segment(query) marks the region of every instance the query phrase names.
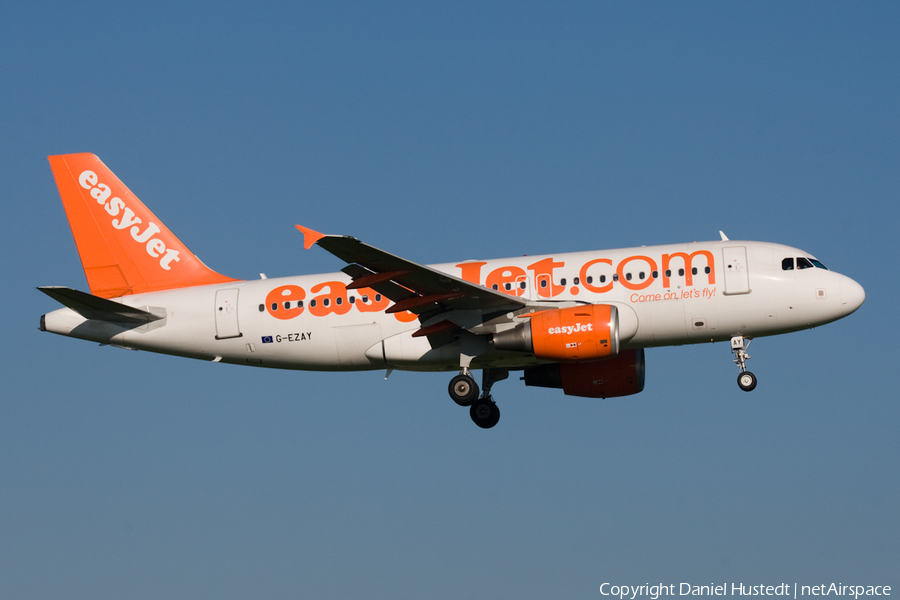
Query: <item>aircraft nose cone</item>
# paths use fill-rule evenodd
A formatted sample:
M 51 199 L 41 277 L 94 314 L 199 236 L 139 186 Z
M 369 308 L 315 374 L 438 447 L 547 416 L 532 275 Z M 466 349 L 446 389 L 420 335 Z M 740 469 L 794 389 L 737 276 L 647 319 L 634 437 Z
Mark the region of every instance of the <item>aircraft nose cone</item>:
M 865 301 L 865 292 L 863 287 L 849 277 L 844 276 L 841 281 L 840 286 L 841 307 L 842 315 L 846 316 L 856 311 Z

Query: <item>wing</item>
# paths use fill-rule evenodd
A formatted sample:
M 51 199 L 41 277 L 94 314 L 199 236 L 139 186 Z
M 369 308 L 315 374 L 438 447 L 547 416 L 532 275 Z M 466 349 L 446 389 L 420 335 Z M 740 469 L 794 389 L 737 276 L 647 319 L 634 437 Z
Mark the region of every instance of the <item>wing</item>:
M 526 302 L 519 299 L 394 255 L 364 243 L 354 237 L 322 234 L 297 224 L 296 228 L 304 234 L 304 245 L 307 249 L 316 244 L 349 264 L 342 271 L 354 280 L 346 287 L 353 289 L 368 287 L 383 295 L 395 303 L 385 311 L 391 313 L 409 311 L 419 315 L 422 322 L 435 321 L 434 317 L 448 311 L 480 311 L 484 314 L 518 310 L 526 306 Z M 430 335 L 426 326 L 415 335 Z M 440 326 L 439 321 L 432 327 Z

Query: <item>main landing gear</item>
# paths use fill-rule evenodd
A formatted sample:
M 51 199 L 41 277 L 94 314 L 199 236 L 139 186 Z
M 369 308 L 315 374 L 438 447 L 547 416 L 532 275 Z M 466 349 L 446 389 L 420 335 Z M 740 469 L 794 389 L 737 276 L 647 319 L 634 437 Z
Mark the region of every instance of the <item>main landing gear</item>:
M 482 384 L 483 392 L 479 398 L 479 388 L 471 374 L 468 368 L 463 368 L 460 373 L 451 380 L 448 388 L 449 394 L 458 405 L 469 407 L 470 416 L 475 424 L 484 429 L 489 429 L 496 425 L 500 417 L 500 412 L 498 407 L 491 397 L 490 392 L 493 384 L 497 381 L 507 378 L 509 374 L 508 369 L 484 369 Z
M 738 365 L 740 370 L 737 380 L 739 387 L 744 391 L 748 392 L 754 390 L 757 384 L 757 379 L 754 374 L 746 370 L 745 362 L 752 357 L 745 351 L 753 340 L 749 339 L 745 340 L 742 336 L 736 336 L 731 339 L 732 352 L 735 356 L 734 363 Z

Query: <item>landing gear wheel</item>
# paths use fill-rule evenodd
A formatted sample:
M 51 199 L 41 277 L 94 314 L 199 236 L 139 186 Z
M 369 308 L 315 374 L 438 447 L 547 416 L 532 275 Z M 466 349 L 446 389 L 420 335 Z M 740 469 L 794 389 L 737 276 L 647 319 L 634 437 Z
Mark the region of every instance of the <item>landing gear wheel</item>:
M 470 416 L 475 424 L 482 428 L 487 429 L 494 427 L 498 423 L 500 416 L 500 412 L 498 406 L 489 398 L 480 398 L 470 406 Z
M 737 379 L 738 385 L 742 390 L 747 392 L 751 391 L 755 388 L 757 384 L 757 380 L 756 376 L 752 373 L 748 371 L 743 371 L 745 372 L 740 373 Z
M 461 406 L 470 406 L 477 397 L 479 393 L 479 389 L 472 376 L 461 374 L 454 377 L 450 382 L 448 389 L 449 394 L 454 401 Z

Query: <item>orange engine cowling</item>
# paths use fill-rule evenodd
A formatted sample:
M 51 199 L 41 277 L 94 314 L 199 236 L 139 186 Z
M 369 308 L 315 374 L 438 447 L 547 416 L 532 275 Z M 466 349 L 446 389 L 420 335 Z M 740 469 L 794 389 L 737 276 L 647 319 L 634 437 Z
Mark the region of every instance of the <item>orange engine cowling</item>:
M 576 363 L 561 363 L 542 365 L 525 369 L 524 378 L 526 386 L 537 386 L 563 389 L 566 395 L 594 398 L 606 398 L 630 395 L 641 392 L 644 387 L 645 374 L 644 353 L 643 349 L 625 349 L 615 357 L 606 360 Z
M 542 311 L 530 315 L 530 322 L 520 325 L 513 329 L 497 333 L 493 337 L 492 343 L 496 349 L 529 352 L 541 359 L 567 362 L 596 360 L 616 356 L 619 349 L 618 328 L 618 312 L 615 306 L 591 304 L 560 309 Z

